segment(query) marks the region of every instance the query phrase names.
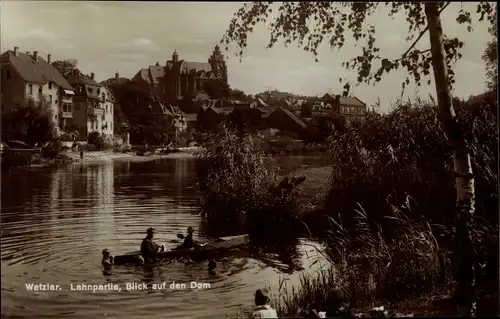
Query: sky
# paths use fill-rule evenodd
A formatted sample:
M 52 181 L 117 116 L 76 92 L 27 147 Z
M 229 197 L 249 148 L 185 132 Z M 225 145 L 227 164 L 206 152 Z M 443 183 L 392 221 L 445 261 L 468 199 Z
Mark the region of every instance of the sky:
M 101 81 L 111 77 L 118 71 L 121 76 L 131 78 L 142 68 L 159 63 L 163 66 L 176 49 L 180 59 L 197 62 L 207 62 L 215 45 L 219 43 L 235 12 L 242 6 L 243 2 L 148 2 L 32 1 L 5 1 L 1 1 L 1 51 L 12 50 L 15 45 L 22 51 L 38 51 L 44 58 L 50 52 L 52 60 L 67 59 L 77 59 L 79 69 L 88 74 L 94 72 L 97 80 Z M 311 96 L 327 93 L 341 94 L 342 88 L 339 77 L 352 78 L 355 74 L 342 68 L 341 63 L 358 54 L 359 49 L 349 42 L 339 51 L 333 51 L 326 45 L 321 48 L 318 63 L 311 54 L 293 45 L 286 48 L 278 42 L 274 48 L 266 49 L 269 38 L 269 34 L 265 26 L 259 26 L 249 38 L 248 48 L 241 63 L 235 55 L 237 47 L 230 47 L 228 52 L 223 51 L 226 56 L 230 87 L 243 90 L 246 94 L 255 94 L 270 89 Z M 459 37 L 465 44 L 461 51 L 463 57 L 453 67 L 456 74 L 455 95 L 464 98 L 484 92 L 485 74 L 484 63 L 481 58 L 487 43 L 491 38 L 487 31 L 487 22 L 479 23 L 475 14 L 476 3 L 456 3 L 450 5 L 442 15 L 443 29 L 449 37 Z M 408 26 L 403 15 L 390 19 L 385 10 L 380 10 L 368 20 L 375 24 L 377 29 L 377 42 L 381 49 L 381 54 L 396 58 L 406 51 L 411 44 L 406 42 Z M 369 106 L 374 104 L 380 99 L 382 111 L 387 111 L 395 100 L 401 96 L 401 83 L 404 79 L 404 71 L 397 71 L 387 76 L 375 86 L 362 85 L 351 90 L 351 94 L 359 98 Z M 455 21 L 456 15 L 461 6 L 472 11 L 474 32 L 468 33 L 463 25 L 458 25 Z M 403 94 L 405 99 L 419 96 L 426 98 L 435 93 L 432 83 L 417 90 L 415 86 L 408 87 Z M 429 38 L 427 33 L 419 42 L 418 48 L 429 49 Z

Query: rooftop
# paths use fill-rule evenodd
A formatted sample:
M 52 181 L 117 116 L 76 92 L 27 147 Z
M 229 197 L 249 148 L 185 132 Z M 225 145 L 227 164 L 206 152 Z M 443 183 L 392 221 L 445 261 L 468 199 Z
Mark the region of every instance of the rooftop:
M 9 50 L 0 55 L 0 64 L 11 64 L 16 70 L 19 75 L 24 81 L 29 83 L 46 84 L 50 82 L 54 83 L 64 89 L 73 90 L 73 87 L 68 82 L 60 73 L 59 71 L 39 55 L 38 55 L 36 59 L 31 55 L 17 51 L 17 57 L 14 51 Z

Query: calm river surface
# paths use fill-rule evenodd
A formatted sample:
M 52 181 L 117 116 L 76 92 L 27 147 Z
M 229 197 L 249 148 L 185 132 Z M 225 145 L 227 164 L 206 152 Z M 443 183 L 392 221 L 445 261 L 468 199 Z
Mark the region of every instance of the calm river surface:
M 104 274 L 100 262 L 102 248 L 108 248 L 118 254 L 138 249 L 148 227 L 156 227 L 156 240 L 173 246 L 177 233 L 184 233 L 188 225 L 200 230 L 200 222 L 194 158 L 173 158 L 146 162 L 112 162 L 96 164 L 76 164 L 60 169 L 45 168 L 17 169 L 2 173 L 1 198 L 1 299 L 2 317 L 9 318 L 141 318 L 213 318 L 236 314 L 238 308 L 252 306 L 255 289 L 268 285 L 276 292 L 279 278 L 287 278 L 289 287 L 298 281 L 301 268 L 313 271 L 323 263 L 312 264 L 318 257 L 317 251 L 304 241 L 284 251 L 268 249 L 262 252 L 231 257 L 219 263 L 220 270 L 231 270 L 231 274 L 221 278 L 210 277 L 206 270 L 206 263 L 193 264 L 173 263 L 160 266 L 151 271 L 133 267 L 115 267 L 110 274 Z M 97 284 L 115 283 L 121 286 L 121 292 L 99 291 L 71 291 L 71 284 Z M 126 291 L 126 283 L 166 283 L 167 289 L 158 290 Z M 318 165 L 318 159 L 294 157 L 281 159 L 280 163 L 288 168 L 314 164 Z M 172 282 L 188 284 L 192 281 L 209 283 L 211 288 L 200 289 L 171 290 L 167 286 Z M 31 283 L 59 284 L 62 290 L 37 292 L 27 290 L 26 285 Z M 197 238 L 207 239 L 203 232 L 197 232 Z

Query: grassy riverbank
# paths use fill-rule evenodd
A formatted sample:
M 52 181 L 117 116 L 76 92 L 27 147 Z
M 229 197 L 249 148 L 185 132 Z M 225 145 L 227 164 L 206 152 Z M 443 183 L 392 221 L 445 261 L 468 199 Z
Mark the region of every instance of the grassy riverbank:
M 333 314 L 339 309 L 331 306 L 344 304 L 346 309 L 362 311 L 378 306 L 419 314 L 454 314 L 456 301 L 450 297 L 455 289 L 456 258 L 453 237 L 455 192 L 450 150 L 437 117 L 436 108 L 428 103 L 420 102 L 415 105 L 400 105 L 387 115 L 371 114 L 363 121 L 336 127 L 329 139 L 328 149 L 333 165 L 329 168 L 317 168 L 298 171 L 292 175 L 306 175 L 306 180 L 291 192 L 276 187 L 282 178 L 266 169 L 263 160 L 264 148 L 259 140 L 250 135 L 240 136 L 226 127 L 216 134 L 201 155 L 198 171 L 204 201 L 205 217 L 208 222 L 212 221 L 244 224 L 247 228 L 271 234 L 291 233 L 290 226 L 301 222 L 307 224 L 312 235 L 324 242 L 327 248 L 323 253 L 333 266 L 329 271 L 307 279 L 291 294 L 280 296 L 278 308 L 281 317 L 303 316 L 309 306 Z M 472 224 L 472 234 L 477 254 L 478 313 L 494 315 L 498 312 L 498 151 L 496 95 L 473 106 L 455 101 L 458 119 L 467 131 L 467 140 L 473 152 L 473 158 L 476 188 L 476 214 Z

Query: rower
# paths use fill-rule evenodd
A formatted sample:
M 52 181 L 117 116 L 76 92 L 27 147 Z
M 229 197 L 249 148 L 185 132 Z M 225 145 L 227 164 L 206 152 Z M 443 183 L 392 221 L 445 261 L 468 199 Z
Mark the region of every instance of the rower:
M 188 234 L 189 235 L 185 236 L 184 241 L 178 248 L 179 249 L 189 249 L 197 247 L 199 247 L 199 244 L 194 241 L 193 238 L 194 231 L 193 227 L 189 226 L 187 230 Z
M 165 246 L 163 245 L 160 246 L 153 242 L 154 232 L 155 232 L 154 228 L 151 227 L 147 229 L 147 235 L 144 239 L 141 245 L 141 254 L 144 259 L 145 264 L 146 263 L 154 263 L 156 260 L 156 253 L 159 252 L 165 251 Z

